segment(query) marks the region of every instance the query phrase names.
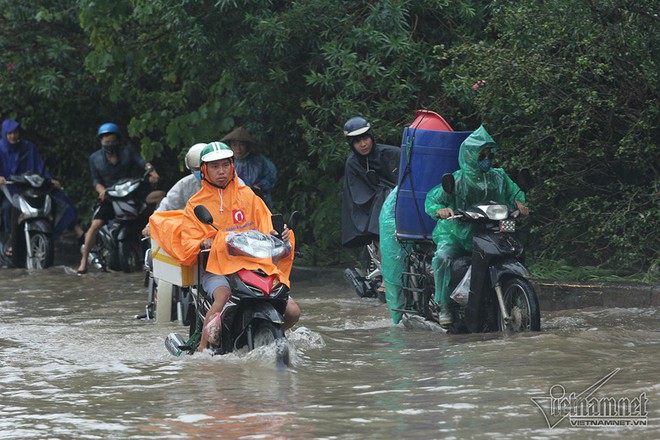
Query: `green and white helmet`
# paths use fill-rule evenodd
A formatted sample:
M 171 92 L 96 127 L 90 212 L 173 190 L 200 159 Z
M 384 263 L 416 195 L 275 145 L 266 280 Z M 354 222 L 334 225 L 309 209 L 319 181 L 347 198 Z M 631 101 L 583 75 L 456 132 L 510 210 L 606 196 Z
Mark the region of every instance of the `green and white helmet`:
M 234 154 L 231 148 L 227 145 L 223 143 L 218 141 L 214 141 L 206 145 L 200 154 L 200 163 L 212 162 L 213 161 L 232 158 Z

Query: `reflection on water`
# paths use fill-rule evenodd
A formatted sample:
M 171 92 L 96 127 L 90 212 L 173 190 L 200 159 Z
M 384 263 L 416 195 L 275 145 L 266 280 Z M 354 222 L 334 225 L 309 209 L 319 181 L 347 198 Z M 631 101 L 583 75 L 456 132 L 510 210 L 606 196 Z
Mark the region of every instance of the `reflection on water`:
M 91 274 L 79 278 L 61 266 L 44 271 L 0 270 L 0 438 L 226 438 L 467 438 L 622 437 L 659 438 L 659 396 L 657 361 L 660 357 L 659 309 L 600 309 L 543 313 L 543 332 L 523 335 L 446 335 L 392 326 L 384 306 L 375 301 L 357 298 L 338 271 L 322 271 L 321 276 L 297 277 L 292 292 L 304 312 L 299 326 L 288 335 L 294 365 L 288 370 L 274 369 L 274 352 L 267 347 L 254 352 L 217 357 L 202 354 L 174 358 L 164 349 L 164 336 L 172 331 L 183 331 L 176 323 L 160 324 L 132 319 L 142 311 L 146 296 L 141 274 Z M 645 392 L 648 399 L 648 427 L 575 428 L 564 421 L 551 430 L 530 397 L 547 394 L 554 384 L 578 394 L 616 368 L 621 369 L 599 392 L 601 396 L 632 397 Z

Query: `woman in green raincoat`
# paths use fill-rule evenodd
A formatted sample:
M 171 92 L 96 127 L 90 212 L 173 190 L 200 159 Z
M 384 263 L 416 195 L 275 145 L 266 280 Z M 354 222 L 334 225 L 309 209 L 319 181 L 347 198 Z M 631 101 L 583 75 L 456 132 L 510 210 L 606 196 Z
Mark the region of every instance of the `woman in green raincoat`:
M 451 276 L 451 262 L 453 258 L 472 252 L 472 226 L 448 219 L 458 207 L 465 208 L 489 200 L 517 207 L 523 215 L 528 215 L 528 210 L 524 205 L 526 196 L 501 168 L 491 168 L 497 145 L 482 125 L 464 140 L 459 149 L 459 169 L 453 173 L 455 181 L 455 194 L 451 195 L 445 192 L 440 184 L 427 193 L 425 204 L 425 212 L 433 218 L 439 218 L 432 235 L 437 247 L 432 263 L 434 269 L 435 291 L 435 301 L 439 303 L 441 308 L 439 319 L 441 325 L 448 325 L 452 323 L 452 316 L 447 307 L 451 293 L 449 287 Z

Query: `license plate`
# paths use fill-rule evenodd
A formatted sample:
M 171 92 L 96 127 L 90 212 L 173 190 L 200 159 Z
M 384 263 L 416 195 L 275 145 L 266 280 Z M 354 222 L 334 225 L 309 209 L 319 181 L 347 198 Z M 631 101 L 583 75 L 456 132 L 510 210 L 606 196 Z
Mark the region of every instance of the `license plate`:
M 501 220 L 500 223 L 500 232 L 515 232 L 516 229 L 514 220 Z

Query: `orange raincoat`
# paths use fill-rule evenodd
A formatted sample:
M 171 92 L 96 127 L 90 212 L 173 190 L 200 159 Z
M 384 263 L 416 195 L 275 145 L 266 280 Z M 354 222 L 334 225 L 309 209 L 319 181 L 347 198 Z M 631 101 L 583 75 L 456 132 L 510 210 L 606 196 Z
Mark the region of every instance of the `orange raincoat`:
M 200 250 L 200 244 L 207 238 L 214 238 L 206 268 L 208 272 L 220 275 L 228 275 L 243 269 L 255 270 L 260 269 L 269 275 L 277 274 L 281 282 L 290 287 L 289 278 L 293 261 L 293 252 L 276 265 L 271 260 L 229 255 L 225 242 L 226 233 L 256 230 L 269 234 L 273 228 L 270 211 L 265 204 L 250 188 L 239 182 L 232 165 L 233 180 L 223 189 L 216 188 L 203 179 L 202 189 L 188 200 L 185 210 L 159 212 L 152 215 L 149 220 L 151 236 L 162 249 L 184 265 L 194 265 Z M 201 223 L 194 214 L 194 207 L 201 204 L 205 206 L 213 217 L 217 231 L 209 225 Z M 296 246 L 292 231 L 290 237 L 292 246 Z

